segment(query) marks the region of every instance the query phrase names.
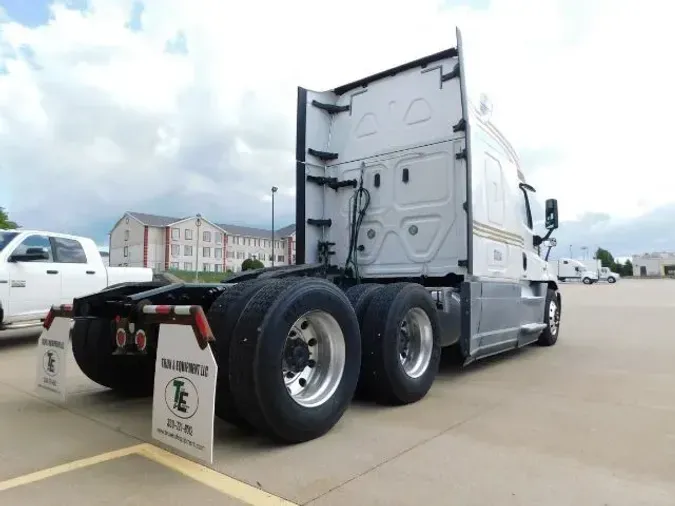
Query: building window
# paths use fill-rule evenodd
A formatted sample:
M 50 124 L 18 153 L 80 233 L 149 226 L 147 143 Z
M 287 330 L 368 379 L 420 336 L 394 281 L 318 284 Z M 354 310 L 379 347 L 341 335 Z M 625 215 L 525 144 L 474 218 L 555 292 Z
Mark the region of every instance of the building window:
M 215 235 L 215 241 L 220 244 L 224 243 L 223 242 L 223 233 L 221 232 L 216 232 Z
M 247 246 L 251 246 L 251 238 L 249 237 L 247 238 L 246 239 L 246 244 Z
M 128 257 L 129 256 L 128 253 L 128 246 L 124 246 L 123 255 L 124 257 Z
M 178 228 L 172 228 L 171 233 L 171 238 L 175 240 L 181 239 L 180 238 L 180 229 Z
M 218 264 L 215 264 L 215 272 L 222 272 L 222 265 Z
M 284 262 L 284 256 L 282 255 L 278 255 L 277 257 L 277 261 L 280 262 Z
M 192 240 L 193 238 L 193 230 L 191 229 L 185 229 L 184 232 L 184 236 L 186 240 Z
M 273 254 L 269 254 L 268 256 L 268 260 L 271 261 L 273 261 L 273 257 L 274 258 Z
M 193 270 L 193 266 L 192 262 L 184 262 L 183 267 L 185 271 L 191 271 Z
M 295 266 L 296 262 L 296 257 L 295 253 L 292 257 L 292 262 Z
M 244 252 L 238 251 L 237 254 L 237 259 L 239 259 L 240 260 L 245 258 L 245 256 Z
M 170 267 L 171 265 L 171 269 L 178 270 L 179 268 L 179 262 L 171 262 Z
M 211 242 L 211 232 L 209 231 L 204 231 L 203 234 L 202 240 L 205 242 Z
M 179 256 L 180 254 L 180 245 L 174 244 L 172 245 L 171 246 L 171 255 L 174 256 Z
M 234 259 L 235 257 L 235 253 L 232 251 L 227 251 L 226 253 L 226 257 L 229 259 Z
M 203 251 L 202 256 L 205 258 L 209 258 L 211 255 L 211 248 L 209 247 L 203 247 Z
M 214 256 L 217 260 L 218 259 L 222 258 L 222 248 L 214 248 Z
M 204 263 L 202 266 L 204 272 L 210 272 L 211 270 L 211 264 L 207 263 Z
M 189 245 L 184 245 L 184 256 L 192 256 L 193 254 L 193 246 Z
M 128 229 L 124 231 L 124 241 L 129 240 L 129 231 Z

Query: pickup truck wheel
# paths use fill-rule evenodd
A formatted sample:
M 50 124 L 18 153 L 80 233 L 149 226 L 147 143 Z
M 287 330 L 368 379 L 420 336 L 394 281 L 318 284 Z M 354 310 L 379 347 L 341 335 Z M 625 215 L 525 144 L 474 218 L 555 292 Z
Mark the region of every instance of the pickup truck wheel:
M 395 283 L 384 287 L 376 293 L 370 303 L 365 317 L 362 336 L 364 350 L 360 381 L 360 389 L 369 397 L 382 404 L 406 404 L 418 401 L 426 395 L 434 382 L 439 367 L 441 354 L 439 317 L 432 297 L 424 287 L 415 283 Z
M 248 281 L 241 282 L 226 290 L 213 302 L 207 314 L 207 318 L 215 338 L 211 345 L 211 349 L 218 364 L 218 374 L 216 392 L 215 412 L 216 416 L 241 428 L 247 429 L 252 428 L 245 418 L 240 415 L 233 398 L 230 387 L 229 372 L 229 351 L 232 334 L 242 312 L 249 301 L 270 280 L 260 279 L 256 279 Z
M 148 337 L 148 345 L 146 354 L 118 356 L 113 355 L 115 348 L 115 326 L 112 320 L 92 318 L 75 319 L 71 334 L 73 354 L 78 365 L 84 374 L 94 382 L 128 396 L 135 397 L 152 395 L 156 355 L 156 347 L 158 327 L 154 326 L 145 329 Z
M 355 312 L 344 293 L 332 283 L 322 279 L 310 278 L 272 280 L 255 294 L 243 312 L 236 326 L 230 349 L 230 377 L 232 392 L 240 412 L 253 425 L 272 439 L 285 443 L 299 443 L 317 438 L 329 431 L 340 419 L 351 401 L 357 384 L 361 357 L 360 333 Z
M 545 304 L 544 324 L 545 323 L 547 327 L 543 330 L 538 339 L 538 344 L 542 346 L 553 346 L 557 341 L 560 328 L 561 302 L 560 294 L 555 290 L 548 288 Z

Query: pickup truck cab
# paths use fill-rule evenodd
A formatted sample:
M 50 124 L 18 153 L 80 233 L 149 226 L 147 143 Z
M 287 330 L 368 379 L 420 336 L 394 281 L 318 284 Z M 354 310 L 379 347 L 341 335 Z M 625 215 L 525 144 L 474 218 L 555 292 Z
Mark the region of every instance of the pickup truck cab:
M 18 229 L 14 230 L 0 230 L 0 329 L 36 322 L 44 318 L 53 304 L 71 304 L 74 298 L 97 292 L 117 283 L 152 281 L 153 273 L 150 268 L 118 267 L 106 267 L 94 241 L 88 238 L 43 231 Z

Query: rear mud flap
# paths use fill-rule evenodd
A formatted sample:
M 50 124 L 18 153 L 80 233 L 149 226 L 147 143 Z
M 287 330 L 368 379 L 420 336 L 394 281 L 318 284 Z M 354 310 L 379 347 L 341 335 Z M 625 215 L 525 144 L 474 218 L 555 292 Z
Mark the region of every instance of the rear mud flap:
M 203 310 L 200 306 L 159 306 L 147 305 L 142 307 L 142 322 L 160 324 L 154 383 L 152 409 L 152 437 L 163 444 L 209 464 L 213 463 L 215 401 L 218 366 L 209 344 L 214 338 Z M 36 389 L 39 396 L 47 400 L 63 404 L 67 398 L 67 383 L 66 366 L 69 359 L 69 345 L 72 322 L 72 306 L 53 306 L 44 323 L 44 328 L 38 342 L 36 362 Z

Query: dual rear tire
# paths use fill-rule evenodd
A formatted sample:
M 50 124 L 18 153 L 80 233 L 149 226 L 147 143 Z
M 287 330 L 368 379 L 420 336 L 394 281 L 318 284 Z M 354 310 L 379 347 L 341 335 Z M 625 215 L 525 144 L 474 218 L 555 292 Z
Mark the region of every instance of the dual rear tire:
M 230 290 L 242 286 L 239 296 L 230 298 L 231 315 L 230 324 L 219 326 L 217 319 L 228 320 L 227 311 L 219 310 L 216 302 L 208 314 L 215 336 L 214 349 L 223 375 L 219 374 L 216 394 L 217 404 L 224 406 L 226 401 L 230 412 L 219 410 L 216 415 L 238 425 L 252 427 L 274 440 L 285 443 L 298 443 L 317 438 L 329 431 L 340 419 L 350 403 L 357 385 L 361 360 L 361 342 L 357 317 L 345 294 L 333 284 L 322 279 L 307 278 L 244 281 Z
M 427 394 L 436 376 L 440 360 L 439 321 L 433 301 L 423 286 L 410 283 L 400 283 L 389 285 L 358 285 L 344 292 L 328 281 L 312 278 L 243 281 L 226 292 L 211 306 L 208 316 L 215 338 L 213 349 L 219 363 L 216 409 L 217 416 L 241 427 L 253 428 L 274 440 L 285 443 L 298 443 L 317 438 L 329 431 L 340 420 L 358 389 L 359 396 L 383 404 L 405 404 L 418 401 Z

